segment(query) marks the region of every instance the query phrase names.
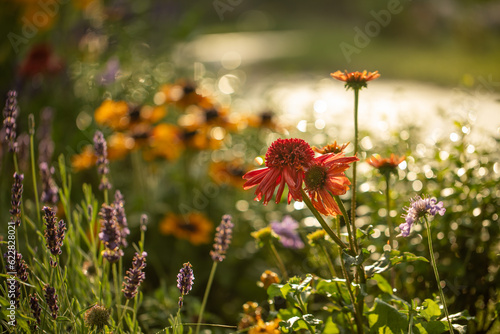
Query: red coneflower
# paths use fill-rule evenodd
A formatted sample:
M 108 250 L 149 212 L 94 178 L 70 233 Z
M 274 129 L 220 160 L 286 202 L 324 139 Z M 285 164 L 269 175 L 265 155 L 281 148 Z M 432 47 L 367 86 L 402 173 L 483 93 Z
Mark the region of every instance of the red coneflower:
M 309 169 L 305 172 L 305 180 L 306 190 L 314 207 L 321 213 L 325 215 L 334 215 L 341 214 L 340 209 L 332 196 L 344 195 L 349 188 L 350 182 L 343 172 L 349 168 L 349 164 L 355 161 L 359 161 L 358 157 L 344 157 L 344 154 L 327 154 L 317 157 Z
M 247 173 L 242 177 L 248 181 L 242 186 L 246 190 L 258 185 L 255 192 L 256 196 L 255 200 L 263 200 L 264 205 L 268 204 L 274 194 L 275 188 L 279 186 L 276 196 L 276 203 L 280 202 L 286 184 L 289 188 L 288 199 L 289 204 L 292 198 L 298 201 L 302 201 L 300 190 L 304 177 L 304 170 L 309 167 L 314 157 L 314 153 L 308 143 L 301 139 L 294 138 L 290 139 L 278 139 L 271 144 L 267 151 L 266 155 L 265 168 L 257 169 Z

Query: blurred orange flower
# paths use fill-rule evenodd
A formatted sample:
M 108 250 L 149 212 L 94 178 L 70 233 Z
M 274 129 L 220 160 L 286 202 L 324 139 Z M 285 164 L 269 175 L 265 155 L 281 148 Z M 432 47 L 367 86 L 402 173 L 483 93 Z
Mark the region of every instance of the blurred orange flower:
M 371 72 L 364 71 L 362 72 L 347 72 L 347 70 L 343 72 L 339 71 L 330 74 L 332 77 L 338 80 L 346 82 L 345 87 L 348 88 L 352 88 L 358 90 L 364 87 L 367 87 L 367 82 L 376 79 L 380 77 L 379 71 Z
M 374 155 L 366 160 L 367 163 L 373 167 L 378 169 L 382 174 L 391 173 L 391 172 L 395 173 L 396 169 L 400 163 L 404 161 L 406 157 L 404 156 L 399 156 L 391 153 L 390 158 L 383 158 L 379 155 Z
M 244 181 L 243 176 L 247 170 L 244 165 L 242 161 L 238 159 L 239 160 L 214 162 L 210 164 L 209 170 L 209 174 L 212 179 L 219 185 L 224 184 L 228 184 L 238 188 L 243 186 Z
M 195 84 L 186 80 L 182 79 L 173 84 L 166 84 L 161 86 L 159 90 L 159 95 L 156 97 L 160 99 L 159 104 L 164 103 L 172 103 L 180 109 L 184 109 L 191 105 L 197 105 L 201 107 L 205 107 L 210 104 L 209 98 L 203 96 L 197 92 L 197 88 Z
M 105 125 L 115 130 L 121 130 L 126 128 L 129 124 L 129 118 L 127 117 L 129 112 L 129 108 L 128 104 L 124 101 L 114 101 L 110 99 L 103 101 L 101 105 L 95 110 L 94 117 L 96 122 L 101 125 Z
M 76 172 L 88 169 L 96 165 L 97 158 L 91 145 L 88 145 L 83 148 L 83 151 L 79 154 L 73 155 L 71 158 L 71 165 L 74 171 Z
M 261 333 L 276 334 L 280 334 L 279 325 L 280 319 L 275 319 L 269 322 L 264 322 L 260 317 L 257 321 L 257 325 L 254 326 L 249 329 L 248 334 L 257 334 Z
M 144 158 L 147 160 L 151 160 L 155 158 L 163 158 L 169 160 L 174 160 L 179 158 L 184 146 L 181 140 L 181 132 L 179 128 L 174 125 L 166 123 L 161 123 L 154 127 L 151 132 L 147 146 L 144 151 Z
M 167 235 L 172 235 L 179 239 L 185 239 L 194 245 L 205 244 L 211 242 L 211 233 L 213 229 L 213 223 L 201 213 L 190 213 L 186 215 L 177 215 L 170 212 L 159 224 L 160 233 Z
M 135 140 L 131 137 L 125 134 L 120 132 L 116 132 L 107 138 L 107 142 L 108 158 L 111 160 L 115 160 L 124 158 L 130 151 L 134 149 L 135 145 Z
M 273 131 L 281 133 L 285 131 L 286 129 L 278 120 L 274 113 L 271 111 L 265 111 L 255 115 L 251 115 L 247 117 L 246 121 L 249 126 L 255 128 L 267 128 Z

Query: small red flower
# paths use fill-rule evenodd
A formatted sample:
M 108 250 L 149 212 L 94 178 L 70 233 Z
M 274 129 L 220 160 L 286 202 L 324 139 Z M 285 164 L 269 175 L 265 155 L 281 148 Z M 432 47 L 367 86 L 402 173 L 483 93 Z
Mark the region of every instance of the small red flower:
M 342 214 L 338 206 L 333 197 L 345 194 L 349 188 L 350 183 L 349 179 L 345 176 L 344 171 L 349 168 L 349 164 L 355 161 L 359 161 L 358 157 L 344 157 L 343 153 L 337 154 L 325 154 L 314 159 L 313 163 L 305 173 L 305 179 L 306 191 L 309 196 L 314 207 L 321 213 L 325 215 L 332 215 Z
M 264 205 L 268 204 L 272 197 L 276 187 L 279 187 L 276 196 L 276 203 L 280 202 L 286 184 L 289 189 L 287 200 L 289 204 L 292 198 L 298 201 L 302 200 L 300 191 L 304 178 L 304 170 L 308 169 L 314 157 L 314 153 L 308 143 L 301 139 L 292 138 L 294 139 L 277 139 L 268 149 L 266 155 L 266 167 L 250 171 L 242 177 L 247 180 L 242 187 L 246 190 L 258 185 L 255 192 L 256 196 L 255 200 L 263 200 Z
M 344 74 L 340 71 L 336 71 L 335 73 L 331 73 L 332 77 L 338 80 L 346 82 L 345 86 L 347 89 L 350 88 L 356 89 L 358 90 L 364 87 L 367 87 L 367 82 L 376 79 L 380 77 L 379 71 L 371 72 L 364 71 L 362 72 L 350 72 L 344 71 Z

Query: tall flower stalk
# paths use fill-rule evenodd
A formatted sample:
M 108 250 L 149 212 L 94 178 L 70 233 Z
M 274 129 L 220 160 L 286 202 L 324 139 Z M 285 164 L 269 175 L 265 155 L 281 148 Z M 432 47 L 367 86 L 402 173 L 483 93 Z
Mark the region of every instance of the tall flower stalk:
M 358 132 L 358 112 L 359 92 L 362 88 L 367 87 L 367 82 L 376 79 L 381 76 L 378 71 L 372 72 L 362 71 L 364 72 L 346 72 L 337 71 L 331 74 L 332 77 L 338 80 L 345 82 L 345 87 L 348 91 L 350 87 L 354 92 L 354 155 L 357 156 L 358 150 Z M 355 230 L 356 230 L 355 220 L 356 210 L 356 199 L 357 179 L 357 175 L 356 171 L 357 167 L 356 161 L 354 161 L 352 167 L 353 175 L 352 180 L 351 213 L 351 221 L 352 237 L 357 251 L 359 251 L 357 243 Z
M 412 199 L 409 207 L 405 208 L 407 213 L 402 217 L 405 218 L 405 223 L 400 224 L 399 228 L 401 232 L 400 235 L 405 237 L 410 236 L 411 228 L 418 220 L 423 219 L 427 230 L 428 245 L 430 254 L 431 263 L 434 273 L 445 315 L 448 321 L 450 333 L 454 333 L 446 302 L 442 288 L 433 249 L 432 238 L 430 226 L 427 216 L 429 215 L 434 216 L 437 214 L 443 216 L 446 211 L 443 205 L 443 202 L 439 202 L 434 198 L 417 196 Z
M 390 189 L 390 182 L 391 174 L 397 175 L 397 171 L 396 169 L 400 163 L 404 161 L 406 157 L 404 156 L 399 156 L 391 154 L 390 158 L 383 158 L 377 155 L 375 155 L 366 160 L 367 163 L 378 170 L 384 177 L 386 186 L 386 195 L 385 193 L 387 215 L 386 216 L 387 223 L 387 227 L 389 231 L 389 244 L 391 249 L 395 249 L 395 240 L 394 229 L 392 221 L 390 214 L 391 210 Z M 395 272 L 394 267 L 390 270 L 391 274 L 390 283 L 392 288 L 396 287 L 395 286 Z
M 232 230 L 234 226 L 232 222 L 232 217 L 229 215 L 224 215 L 220 224 L 216 229 L 216 233 L 214 241 L 213 249 L 210 253 L 211 258 L 212 256 L 213 263 L 204 295 L 199 314 L 198 319 L 196 330 L 196 334 L 199 334 L 200 326 L 202 322 L 204 312 L 213 281 L 217 266 L 217 264 L 225 259 L 225 254 L 229 246 L 232 239 Z

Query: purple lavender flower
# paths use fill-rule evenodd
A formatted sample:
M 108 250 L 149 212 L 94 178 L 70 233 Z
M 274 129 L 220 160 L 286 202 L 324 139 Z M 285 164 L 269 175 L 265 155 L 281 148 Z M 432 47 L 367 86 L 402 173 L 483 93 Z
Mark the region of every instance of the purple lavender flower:
M 194 273 L 193 275 L 192 265 L 188 262 L 183 264 L 183 266 L 180 270 L 179 274 L 177 276 L 177 286 L 180 291 L 181 295 L 179 298 L 179 303 L 178 301 L 179 308 L 182 308 L 184 295 L 186 295 L 191 291 L 194 279 Z
M 19 112 L 17 101 L 17 92 L 14 90 L 10 90 L 7 95 L 7 98 L 3 112 L 4 119 L 3 124 L 3 128 L 5 135 L 5 141 L 9 141 L 9 152 L 17 152 L 17 148 L 16 137 L 17 137 L 16 130 L 16 120 L 18 116 Z
M 32 294 L 29 295 L 30 301 L 30 307 L 34 318 L 36 322 L 33 327 L 35 331 L 39 328 L 36 326 L 41 324 L 41 319 L 40 317 L 41 313 L 41 309 L 39 303 L 39 301 L 36 295 L 37 294 L 31 295 Z
M 15 260 L 14 269 L 11 264 L 6 264 L 6 268 L 7 272 L 11 271 L 15 271 L 16 275 L 21 281 L 26 282 L 28 281 L 28 267 L 22 256 L 21 252 L 16 252 L 15 255 Z M 8 253 L 4 253 L 4 258 L 8 258 Z
M 105 70 L 103 72 L 96 76 L 97 83 L 101 85 L 108 85 L 114 82 L 115 82 L 117 74 L 120 69 L 120 63 L 118 59 L 119 58 L 113 57 L 107 61 Z
M 97 164 L 98 174 L 101 175 L 101 181 L 99 186 L 99 190 L 111 189 L 111 185 L 108 180 L 107 175 L 109 172 L 109 162 L 107 158 L 107 145 L 104 136 L 101 131 L 96 131 L 93 139 L 94 143 L 94 147 L 95 153 L 97 157 Z
M 409 236 L 411 230 L 411 226 L 418 220 L 428 214 L 434 216 L 438 213 L 443 216 L 446 210 L 443 206 L 443 202 L 437 202 L 437 199 L 428 197 L 421 198 L 419 195 L 410 200 L 410 206 L 404 209 L 408 212 L 402 216 L 405 218 L 405 223 L 399 224 L 400 234 L 397 236 L 401 236 L 405 237 Z
M 53 175 L 55 171 L 54 167 L 49 167 L 46 162 L 42 162 L 39 166 L 40 173 L 42 182 L 42 187 L 41 202 L 47 203 L 53 205 L 57 203 L 59 199 L 58 192 L 58 188 L 53 179 Z
M 279 239 L 283 246 L 287 248 L 296 249 L 300 249 L 304 248 L 304 244 L 296 230 L 299 226 L 298 222 L 294 220 L 291 216 L 285 216 L 281 222 L 275 221 L 271 223 L 271 227 L 274 232 L 280 237 Z
M 127 237 L 130 233 L 125 212 L 124 203 L 124 198 L 120 191 L 116 189 L 115 194 L 115 200 L 113 204 L 115 211 L 115 216 L 119 227 L 121 239 L 121 243 L 123 247 L 126 247 L 128 244 L 126 240 Z
M 213 247 L 215 248 L 210 253 L 211 258 L 212 256 L 213 261 L 221 262 L 225 259 L 225 254 L 230 244 L 232 237 L 232 230 L 234 226 L 231 220 L 233 218 L 229 215 L 224 215 L 220 224 L 216 229 L 216 235 L 214 241 L 215 241 Z
M 132 264 L 132 268 L 126 272 L 126 275 L 124 279 L 122 291 L 127 299 L 133 299 L 137 293 L 138 289 L 142 282 L 145 278 L 145 274 L 142 270 L 146 267 L 146 259 L 147 255 L 146 251 L 141 253 L 143 254 L 135 253 Z
M 44 235 L 46 241 L 47 247 L 53 255 L 60 255 L 62 252 L 61 248 L 63 244 L 66 228 L 65 224 L 62 219 L 56 225 L 56 218 L 54 210 L 50 207 L 44 206 L 43 208 L 44 214 L 44 218 L 46 227 Z
M 10 212 L 12 216 L 12 220 L 16 226 L 20 226 L 21 222 L 20 218 L 21 208 L 20 208 L 23 189 L 23 183 L 24 175 L 22 174 L 18 174 L 16 171 L 13 176 L 14 178 L 14 182 L 12 186 L 11 193 L 11 207 Z
M 123 256 L 123 252 L 120 248 L 121 244 L 121 238 L 118 224 L 116 220 L 115 209 L 109 205 L 103 204 L 100 212 L 101 220 L 101 231 L 99 234 L 99 239 L 104 242 L 105 249 L 103 252 L 103 257 L 107 259 L 111 264 L 119 260 L 119 258 Z
M 46 284 L 43 289 L 45 292 L 45 300 L 51 312 L 51 314 L 53 319 L 57 319 L 58 312 L 59 308 L 57 304 L 58 295 L 55 292 L 55 288 L 52 287 L 48 284 Z

